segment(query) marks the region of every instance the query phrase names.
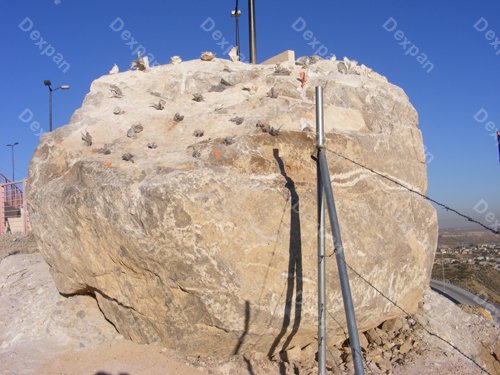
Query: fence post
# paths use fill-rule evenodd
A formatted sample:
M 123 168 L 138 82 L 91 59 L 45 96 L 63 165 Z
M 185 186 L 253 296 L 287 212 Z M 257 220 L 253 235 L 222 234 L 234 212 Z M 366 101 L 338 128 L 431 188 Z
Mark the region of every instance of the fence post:
M 5 199 L 4 192 L 5 190 L 4 185 L 0 184 L 0 236 L 4 235 L 5 229 Z
M 325 277 L 326 273 L 325 256 L 325 203 L 323 183 L 321 177 L 319 162 L 317 164 L 317 194 L 318 216 L 317 238 L 318 254 L 318 375 L 326 375 L 326 298 Z M 320 148 L 324 147 L 324 133 L 323 94 L 322 87 L 318 86 L 316 89 L 316 123 L 317 141 L 318 157 Z
M 27 192 L 26 188 L 27 184 L 27 180 L 25 178 L 23 181 L 23 190 L 21 194 L 22 199 L 23 215 L 23 220 L 24 234 L 28 233 L 29 227 L 29 216 L 27 206 L 27 196 L 26 192 Z
M 363 361 L 355 315 L 348 275 L 340 229 L 334 197 L 332 185 L 323 143 L 322 132 L 318 138 L 318 165 L 319 171 L 318 175 L 321 177 L 323 190 L 323 197 L 326 198 L 326 206 L 328 211 L 330 223 L 332 231 L 336 260 L 344 306 L 351 349 L 353 358 L 354 370 L 356 375 L 364 375 L 365 371 L 363 365 Z M 317 106 L 323 106 L 322 87 L 316 87 Z M 321 124 L 322 111 L 317 108 L 317 115 Z

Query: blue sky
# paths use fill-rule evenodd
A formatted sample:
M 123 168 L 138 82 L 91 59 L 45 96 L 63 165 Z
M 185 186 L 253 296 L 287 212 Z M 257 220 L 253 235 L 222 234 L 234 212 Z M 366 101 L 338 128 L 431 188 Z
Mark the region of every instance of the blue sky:
M 326 56 L 332 53 L 354 59 L 374 69 L 405 90 L 418 112 L 430 163 L 428 167 L 430 195 L 491 225 L 500 218 L 500 165 L 497 145 L 492 133 L 500 127 L 500 43 L 500 1 L 490 0 L 477 2 L 444 0 L 438 1 L 367 0 L 359 1 L 270 1 L 256 0 L 258 57 L 259 62 L 286 49 L 295 49 L 297 56 L 314 54 L 317 50 Z M 127 0 L 3 0 L 0 5 L 0 30 L 3 42 L 0 101 L 0 172 L 11 175 L 10 149 L 4 144 L 19 141 L 16 151 L 16 178 L 26 177 L 29 160 L 37 145 L 39 131 L 48 129 L 48 91 L 43 85 L 43 79 L 51 79 L 54 85 L 71 84 L 71 90 L 54 92 L 54 127 L 68 123 L 71 114 L 80 106 L 93 80 L 106 73 L 116 62 L 124 71 L 133 59 L 132 51 L 140 44 L 160 63 L 167 63 L 171 55 L 179 55 L 185 60 L 199 57 L 200 51 L 211 50 L 221 56 L 229 44 L 213 40 L 213 31 L 218 30 L 228 42 L 234 43 L 234 20 L 229 15 L 236 1 L 182 1 L 146 0 L 142 2 Z M 247 18 L 247 1 L 239 1 L 242 12 L 242 52 L 248 55 Z M 468 223 L 438 210 L 442 226 L 464 226 Z M 130 47 L 115 28 L 131 32 L 134 43 Z M 305 30 L 311 30 L 313 37 L 309 41 L 304 38 Z M 71 67 L 53 61 L 56 56 Z M 203 30 L 213 27 L 212 33 Z

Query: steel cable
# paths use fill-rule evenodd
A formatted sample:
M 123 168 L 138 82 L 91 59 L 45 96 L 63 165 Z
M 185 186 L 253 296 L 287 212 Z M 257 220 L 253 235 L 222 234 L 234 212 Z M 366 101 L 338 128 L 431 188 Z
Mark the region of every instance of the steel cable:
M 426 195 L 419 192 L 384 174 L 364 165 L 341 154 L 330 149 L 325 147 L 325 150 L 364 169 L 369 171 L 409 191 L 439 206 L 464 218 L 470 222 L 477 224 L 489 231 L 495 234 L 500 235 L 500 229 L 494 229 L 486 225 L 481 222 L 470 217 L 452 208 L 445 204 L 439 202 L 433 199 Z

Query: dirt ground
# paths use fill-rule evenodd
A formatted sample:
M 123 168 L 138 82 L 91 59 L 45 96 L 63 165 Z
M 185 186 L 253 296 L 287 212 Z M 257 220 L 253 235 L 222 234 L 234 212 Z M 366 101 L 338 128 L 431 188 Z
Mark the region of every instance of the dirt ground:
M 15 234 L 11 235 L 6 235 L 0 236 L 0 261 L 4 258 L 11 255 L 18 254 L 29 254 L 37 252 L 38 250 L 36 242 L 32 234 L 25 235 L 21 234 Z
M 86 349 L 65 353 L 51 360 L 38 369 L 37 374 L 43 375 L 64 374 L 129 375 L 138 374 L 161 375 L 188 375 L 221 374 L 241 375 L 250 373 L 237 361 L 224 364 L 208 363 L 201 361 L 183 359 L 161 347 L 149 345 L 139 345 L 124 340 L 117 342 L 110 342 Z M 267 374 L 275 374 L 279 372 L 267 372 Z

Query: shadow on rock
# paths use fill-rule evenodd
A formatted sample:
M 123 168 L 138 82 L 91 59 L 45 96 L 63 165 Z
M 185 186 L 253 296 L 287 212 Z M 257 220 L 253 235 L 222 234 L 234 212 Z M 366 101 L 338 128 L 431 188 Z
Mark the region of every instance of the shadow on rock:
M 289 249 L 289 258 L 286 297 L 286 301 L 284 309 L 284 317 L 281 329 L 278 335 L 273 342 L 271 347 L 268 352 L 268 357 L 271 357 L 285 335 L 291 323 L 291 315 L 292 305 L 294 305 L 294 322 L 290 333 L 281 347 L 281 351 L 285 350 L 291 342 L 300 327 L 302 310 L 302 295 L 303 289 L 302 266 L 300 208 L 299 196 L 296 190 L 294 181 L 287 175 L 284 163 L 279 154 L 279 150 L 274 149 L 273 154 L 278 164 L 280 171 L 286 182 L 285 187 L 290 191 L 291 199 Z M 295 304 L 294 301 L 294 288 L 295 290 Z

